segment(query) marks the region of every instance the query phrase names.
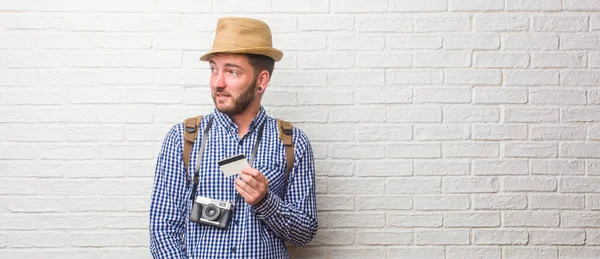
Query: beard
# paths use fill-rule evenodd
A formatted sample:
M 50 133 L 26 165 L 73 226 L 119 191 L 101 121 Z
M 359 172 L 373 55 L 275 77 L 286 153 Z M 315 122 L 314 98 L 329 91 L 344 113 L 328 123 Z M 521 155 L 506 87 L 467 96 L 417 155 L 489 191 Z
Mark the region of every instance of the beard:
M 212 94 L 212 98 L 216 108 L 218 111 L 230 116 L 236 115 L 241 113 L 254 101 L 257 84 L 257 80 L 253 80 L 249 87 L 243 92 L 237 98 L 225 92 L 223 88 L 216 88 Z M 219 93 L 228 94 L 233 100 L 233 106 L 229 107 L 223 105 L 219 106 L 216 99 L 215 93 Z

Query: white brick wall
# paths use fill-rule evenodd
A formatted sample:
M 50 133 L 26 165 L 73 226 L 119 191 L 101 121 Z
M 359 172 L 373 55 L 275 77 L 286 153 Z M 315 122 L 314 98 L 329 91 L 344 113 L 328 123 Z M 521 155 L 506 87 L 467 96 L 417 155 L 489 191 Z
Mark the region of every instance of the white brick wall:
M 285 51 L 284 59 L 278 63 L 263 103 L 270 114 L 292 121 L 307 133 L 315 151 L 320 231 L 314 241 L 304 248 L 291 247 L 292 258 L 510 258 L 600 258 L 600 90 L 600 0 L 262 0 L 258 1 L 164 0 L 95 1 L 91 0 L 0 0 L 0 258 L 148 258 L 148 212 L 156 155 L 167 130 L 185 117 L 211 112 L 207 65 L 197 60 L 211 45 L 217 18 L 232 15 L 259 18 L 271 24 L 275 46 Z

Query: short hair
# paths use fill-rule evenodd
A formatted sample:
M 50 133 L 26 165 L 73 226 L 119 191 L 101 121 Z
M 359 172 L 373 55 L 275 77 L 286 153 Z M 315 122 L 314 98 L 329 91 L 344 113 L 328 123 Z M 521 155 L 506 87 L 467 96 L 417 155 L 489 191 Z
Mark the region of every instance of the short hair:
M 264 55 L 252 54 L 245 54 L 247 55 L 249 64 L 250 64 L 254 71 L 254 77 L 256 78 L 263 70 L 267 70 L 269 74 L 269 76 L 272 76 L 275 60 L 270 57 Z

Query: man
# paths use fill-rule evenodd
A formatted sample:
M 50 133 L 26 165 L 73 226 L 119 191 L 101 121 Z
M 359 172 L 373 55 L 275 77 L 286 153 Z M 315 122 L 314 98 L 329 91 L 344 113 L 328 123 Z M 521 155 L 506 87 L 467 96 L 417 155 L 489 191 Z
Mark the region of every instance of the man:
M 198 125 L 187 170 L 184 164 L 184 133 L 194 130 L 183 124 L 175 125 L 166 136 L 157 161 L 153 194 L 150 212 L 150 250 L 154 258 L 289 258 L 284 240 L 300 247 L 312 240 L 317 230 L 317 218 L 313 153 L 307 137 L 298 128 L 292 128 L 293 160 L 286 160 L 286 148 L 279 137 L 281 133 L 277 121 L 266 114 L 261 104 L 261 99 L 268 86 L 275 61 L 280 61 L 284 53 L 272 47 L 271 33 L 267 23 L 247 18 L 221 18 L 218 22 L 212 50 L 199 58 L 210 63 L 210 82 L 211 92 L 215 107 L 214 113 L 203 116 Z M 214 216 L 214 211 L 203 210 L 198 197 L 204 197 L 217 201 L 229 202 L 234 205 L 228 221 L 221 213 L 219 219 L 227 222 L 226 227 L 218 227 L 198 220 L 199 216 L 205 219 Z M 243 154 L 250 164 L 232 177 L 225 176 L 217 162 L 239 154 Z M 293 161 L 288 175 L 286 161 Z

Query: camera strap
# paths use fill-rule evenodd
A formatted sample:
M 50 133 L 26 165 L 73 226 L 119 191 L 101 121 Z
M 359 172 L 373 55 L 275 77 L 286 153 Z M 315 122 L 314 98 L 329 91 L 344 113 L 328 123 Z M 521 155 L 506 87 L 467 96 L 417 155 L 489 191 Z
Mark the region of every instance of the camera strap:
M 254 145 L 249 163 L 251 167 L 254 167 L 254 162 L 259 145 L 261 139 L 264 126 L 265 123 L 263 122 L 260 127 L 258 133 L 257 138 Z M 234 203 L 237 207 L 237 203 L 240 201 L 241 197 L 241 196 L 238 192 L 236 195 L 235 203 Z
M 211 116 L 205 129 L 203 135 L 199 152 L 198 153 L 196 164 L 195 173 L 193 179 L 193 186 L 192 193 L 189 199 L 193 201 L 196 195 L 196 191 L 198 186 L 199 180 L 199 173 L 202 157 L 203 152 L 205 148 L 208 137 L 208 134 L 213 122 L 213 117 Z

